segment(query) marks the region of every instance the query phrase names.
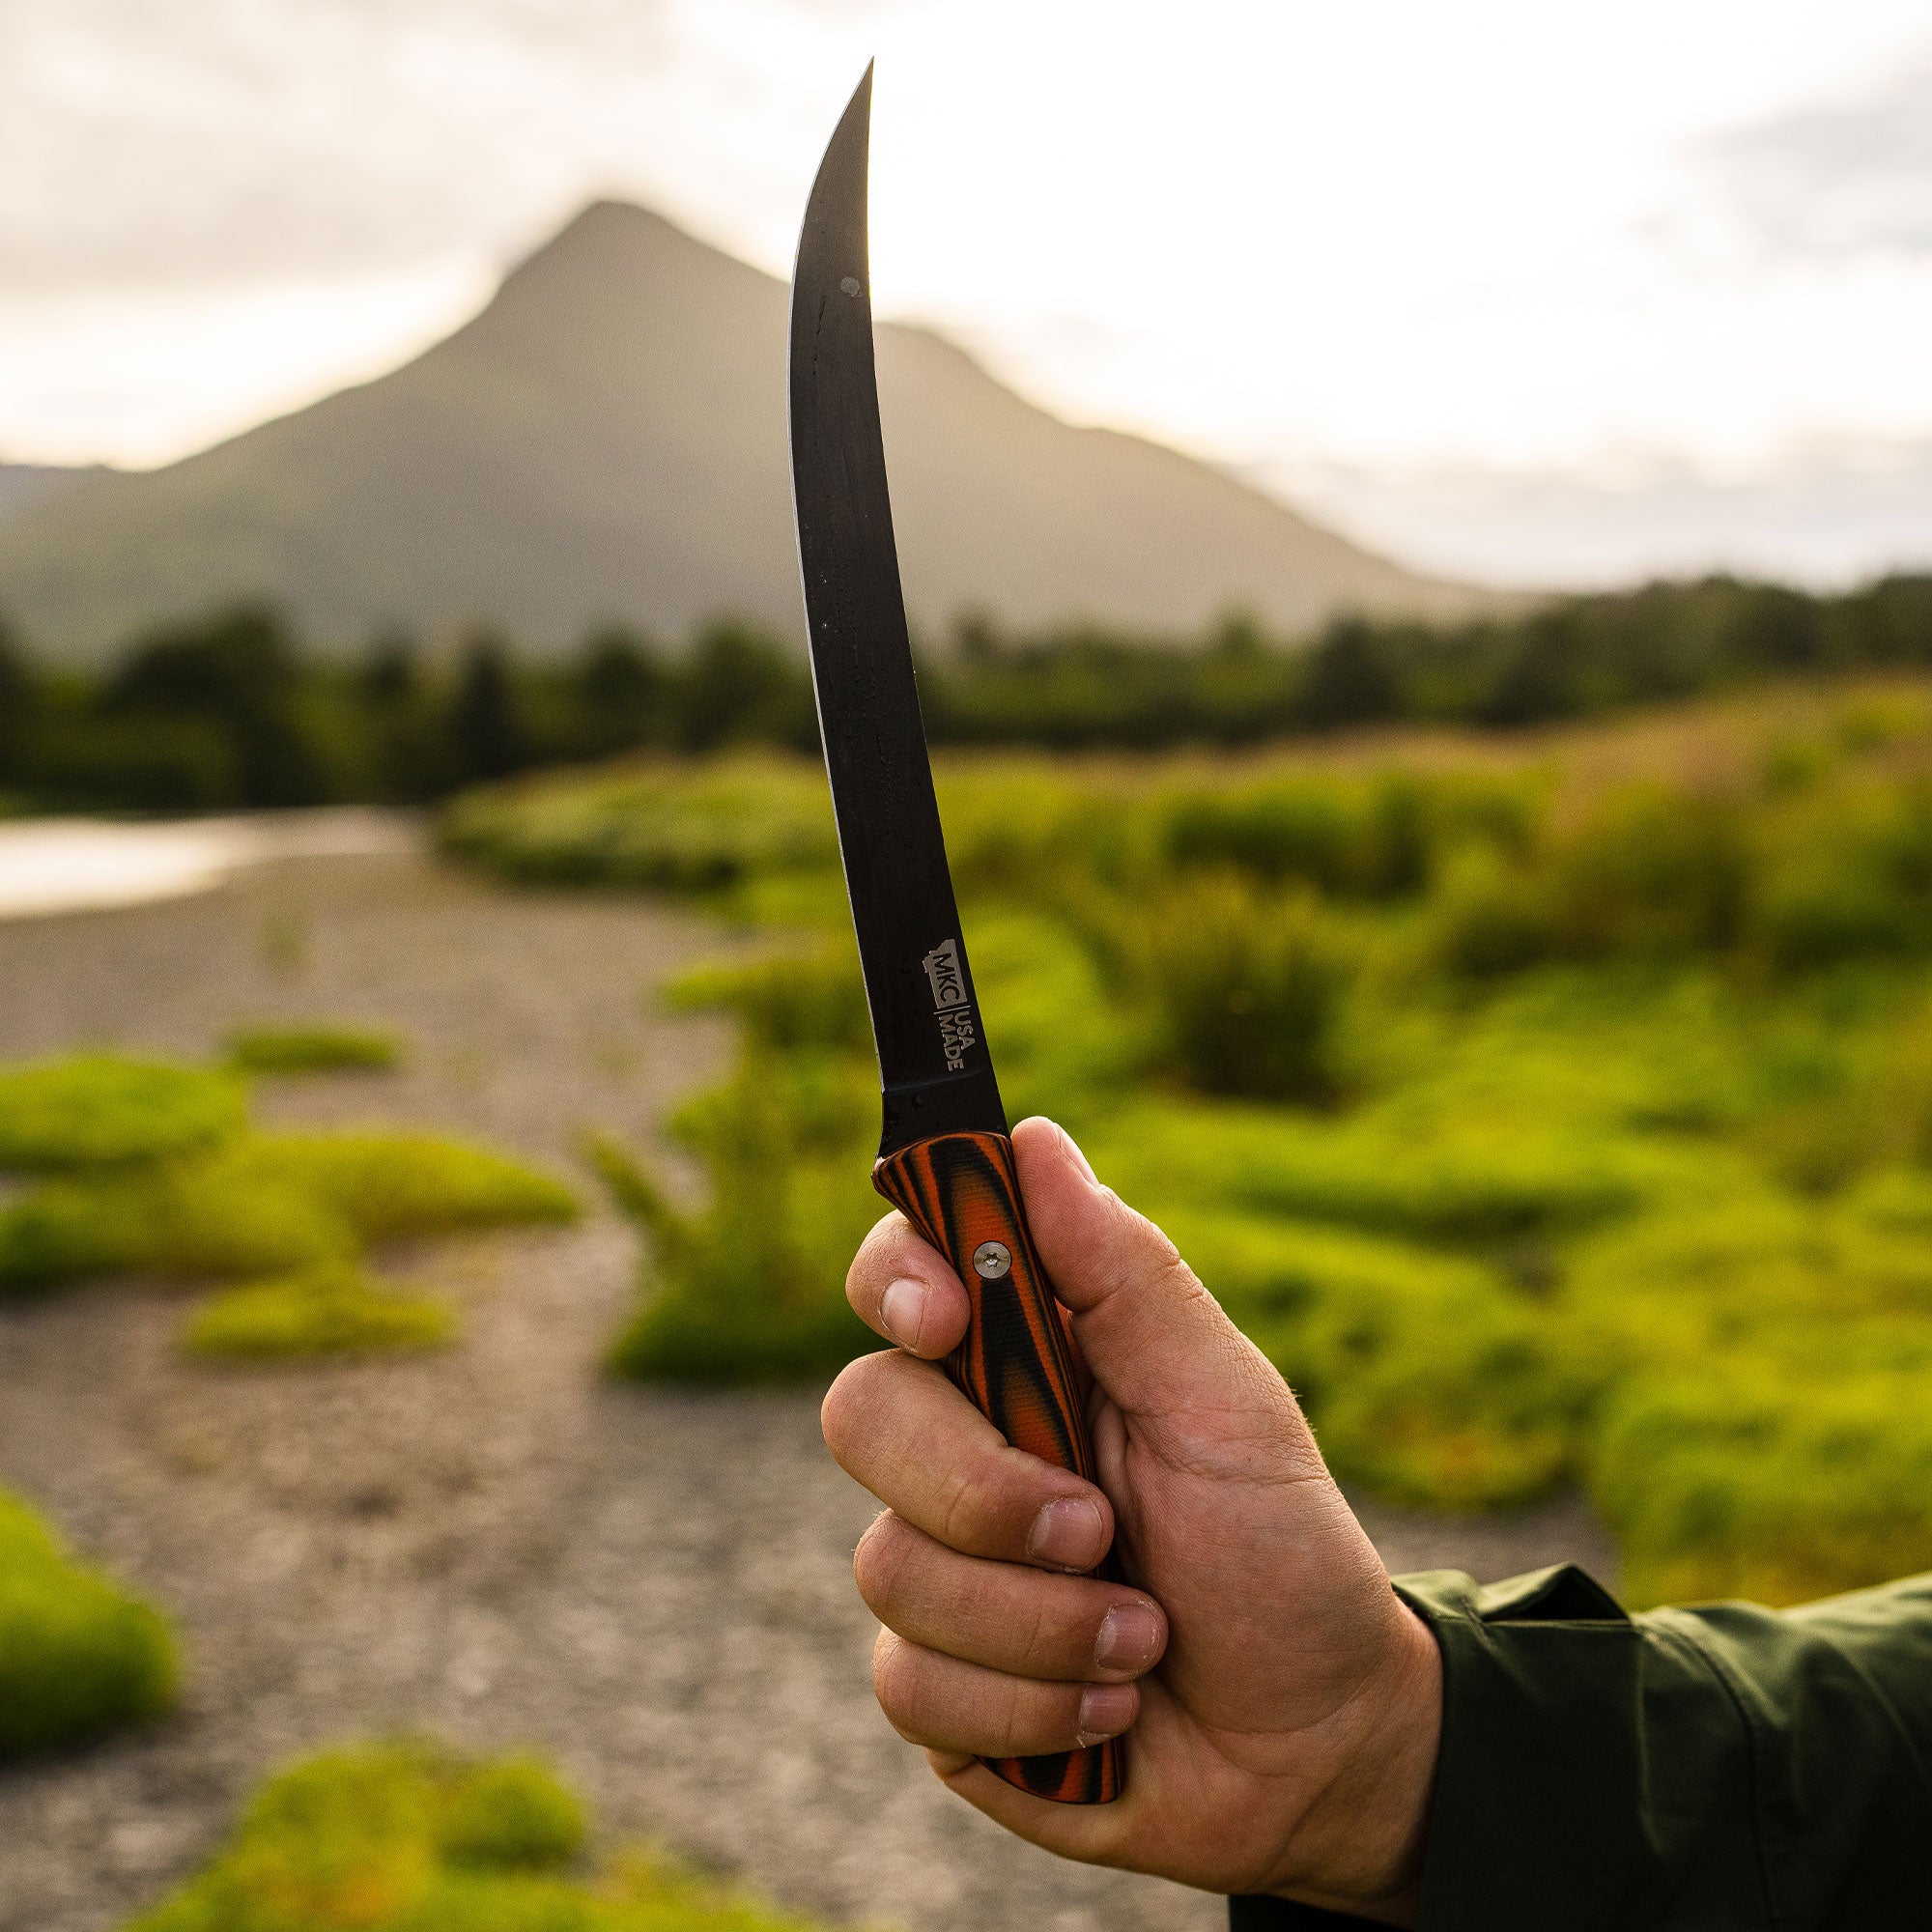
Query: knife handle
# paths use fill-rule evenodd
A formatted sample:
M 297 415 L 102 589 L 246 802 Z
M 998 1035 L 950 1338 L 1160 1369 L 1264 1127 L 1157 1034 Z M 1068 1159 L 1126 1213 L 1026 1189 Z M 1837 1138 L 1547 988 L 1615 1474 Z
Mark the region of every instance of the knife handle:
M 948 1375 L 1011 1444 L 1094 1481 L 1094 1463 L 1085 1420 L 1085 1405 L 1065 1319 L 1037 1254 L 1022 1208 L 1012 1146 L 1004 1133 L 965 1132 L 937 1135 L 879 1159 L 873 1170 L 874 1184 L 952 1264 L 967 1291 L 971 1313 L 966 1337 L 945 1363 Z M 1118 1739 L 1076 1750 L 1024 1758 L 983 1759 L 1001 1778 L 1036 1796 L 1064 1803 L 1094 1804 L 1112 1801 L 1122 1787 L 1122 1752 Z

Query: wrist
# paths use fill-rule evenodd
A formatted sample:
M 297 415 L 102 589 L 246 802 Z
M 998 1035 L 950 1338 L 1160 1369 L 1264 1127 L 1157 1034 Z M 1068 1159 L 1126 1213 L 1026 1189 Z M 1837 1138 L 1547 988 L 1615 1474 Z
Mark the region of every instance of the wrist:
M 1427 1623 L 1406 1605 L 1397 1602 L 1385 1660 L 1375 1675 L 1334 1720 L 1335 1773 L 1304 1814 L 1293 1835 L 1293 1870 L 1271 1889 L 1279 1896 L 1386 1924 L 1414 1925 L 1442 1717 L 1442 1669 L 1439 1650 Z

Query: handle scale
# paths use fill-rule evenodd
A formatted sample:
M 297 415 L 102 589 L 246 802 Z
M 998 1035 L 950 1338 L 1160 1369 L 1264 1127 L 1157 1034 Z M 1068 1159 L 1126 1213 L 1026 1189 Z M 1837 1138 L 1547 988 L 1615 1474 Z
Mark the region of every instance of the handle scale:
M 1037 1257 L 1022 1208 L 1011 1143 L 1003 1133 L 962 1132 L 929 1138 L 878 1160 L 873 1184 L 951 1261 L 967 1290 L 971 1310 L 967 1335 L 945 1365 L 951 1378 L 1011 1444 L 1094 1481 L 1094 1463 L 1085 1421 L 1084 1404 L 1063 1314 Z M 1114 1800 L 1122 1785 L 1121 1742 L 1109 1740 L 1096 1747 L 1035 1757 L 983 1760 L 999 1776 L 1035 1796 L 1065 1803 L 1096 1804 Z

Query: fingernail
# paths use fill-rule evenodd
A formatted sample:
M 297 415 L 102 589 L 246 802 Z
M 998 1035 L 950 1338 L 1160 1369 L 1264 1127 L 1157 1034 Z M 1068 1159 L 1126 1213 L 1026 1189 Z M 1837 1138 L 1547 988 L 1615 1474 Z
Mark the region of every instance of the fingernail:
M 907 1277 L 892 1281 L 881 1296 L 879 1311 L 881 1323 L 890 1338 L 902 1347 L 915 1350 L 923 1326 L 925 1290 L 922 1283 Z
M 1117 1605 L 1106 1613 L 1094 1643 L 1096 1662 L 1102 1668 L 1139 1671 L 1151 1664 L 1160 1646 L 1163 1634 L 1162 1618 L 1150 1605 L 1136 1603 Z
M 1138 1693 L 1131 1685 L 1090 1685 L 1084 1689 L 1080 1705 L 1078 1742 L 1083 1748 L 1120 1734 L 1131 1724 L 1138 1708 Z
M 1047 1503 L 1037 1514 L 1028 1541 L 1028 1554 L 1034 1561 L 1074 1571 L 1088 1571 L 1099 1562 L 1105 1548 L 1105 1524 L 1095 1503 L 1086 1498 L 1063 1498 Z

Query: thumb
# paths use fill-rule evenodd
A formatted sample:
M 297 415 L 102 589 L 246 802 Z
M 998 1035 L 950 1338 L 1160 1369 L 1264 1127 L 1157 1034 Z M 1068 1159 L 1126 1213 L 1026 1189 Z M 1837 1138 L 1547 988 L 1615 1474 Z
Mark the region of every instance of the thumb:
M 1100 1183 L 1075 1143 L 1056 1122 L 1037 1117 L 1021 1122 L 1011 1134 L 1024 1202 L 1036 1246 L 1059 1299 L 1071 1315 L 1075 1335 L 1091 1371 L 1120 1409 L 1151 1420 L 1169 1415 L 1217 1416 L 1225 1423 L 1245 1412 L 1264 1414 L 1276 1429 L 1289 1416 L 1296 1434 L 1306 1434 L 1293 1399 L 1274 1368 L 1233 1323 L 1160 1229 Z

